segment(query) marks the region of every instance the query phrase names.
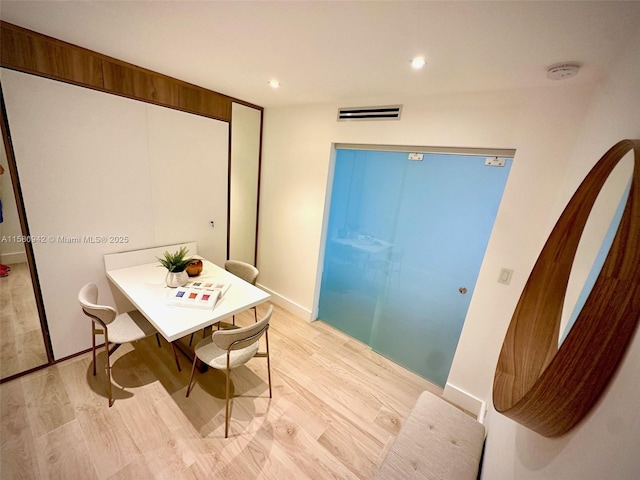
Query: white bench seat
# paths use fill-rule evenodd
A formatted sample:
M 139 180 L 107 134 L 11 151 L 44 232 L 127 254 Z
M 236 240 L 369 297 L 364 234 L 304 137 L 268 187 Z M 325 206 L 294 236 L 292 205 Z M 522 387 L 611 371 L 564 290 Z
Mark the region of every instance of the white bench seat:
M 475 419 L 439 397 L 429 392 L 423 392 L 401 429 L 395 441 L 376 474 L 375 478 L 379 480 L 413 480 L 421 479 L 454 480 L 476 480 L 482 453 L 485 431 L 485 427 Z

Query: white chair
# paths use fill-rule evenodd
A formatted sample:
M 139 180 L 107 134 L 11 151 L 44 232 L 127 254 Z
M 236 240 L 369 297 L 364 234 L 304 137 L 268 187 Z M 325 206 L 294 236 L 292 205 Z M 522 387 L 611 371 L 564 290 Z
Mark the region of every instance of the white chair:
M 136 341 L 155 334 L 159 345 L 160 341 L 156 330 L 143 316 L 140 312 L 136 310 L 118 315 L 115 309 L 109 306 L 97 304 L 98 298 L 98 287 L 93 283 L 89 283 L 82 287 L 78 295 L 78 299 L 84 313 L 92 319 L 92 342 L 93 364 L 93 375 L 96 376 L 96 335 L 100 334 L 104 335 L 104 343 L 106 354 L 106 369 L 107 391 L 110 408 L 114 401 L 112 396 L 110 355 L 122 344 Z M 180 369 L 175 347 L 171 344 L 178 369 Z M 112 348 L 108 348 L 110 344 L 114 344 Z
M 273 309 L 271 305 L 264 317 L 255 323 L 245 327 L 225 330 L 217 330 L 198 343 L 195 348 L 195 355 L 191 375 L 186 394 L 187 398 L 190 394 L 197 361 L 199 359 L 213 369 L 224 370 L 226 373 L 225 435 L 225 439 L 228 437 L 229 421 L 230 370 L 245 364 L 254 357 L 266 358 L 267 362 L 269 393 L 269 398 L 272 398 L 268 333 L 269 323 Z M 265 352 L 259 352 L 259 341 L 264 334 L 266 347 Z
M 259 272 L 256 267 L 248 263 L 237 260 L 227 260 L 225 263 L 225 270 L 253 285 L 256 283 Z M 254 318 L 257 323 L 257 311 L 256 307 L 252 307 L 254 311 Z M 233 325 L 235 325 L 235 314 L 232 319 Z
M 227 260 L 224 264 L 224 268 L 227 272 L 232 273 L 237 277 L 255 286 L 259 273 L 258 269 L 249 263 L 243 262 L 239 260 Z M 254 306 L 253 309 L 253 317 L 256 322 L 258 321 L 258 310 Z M 236 316 L 232 314 L 231 321 L 235 327 L 236 321 Z M 194 334 L 192 332 L 189 342 L 189 347 L 193 342 L 193 338 Z M 204 338 L 206 334 L 206 330 L 202 330 L 202 338 Z M 220 323 L 218 323 L 218 329 L 220 329 Z
M 256 283 L 259 272 L 256 267 L 248 263 L 236 260 L 227 260 L 225 263 L 225 270 L 253 285 Z M 254 312 L 254 319 L 257 323 L 257 310 L 255 306 L 250 308 L 252 308 Z M 192 333 L 190 337 L 189 346 L 193 345 L 194 333 Z M 235 314 L 232 317 L 232 325 L 235 326 Z M 203 329 L 203 333 L 202 338 L 205 338 L 206 334 L 206 329 Z M 218 328 L 219 330 L 222 324 L 218 323 Z

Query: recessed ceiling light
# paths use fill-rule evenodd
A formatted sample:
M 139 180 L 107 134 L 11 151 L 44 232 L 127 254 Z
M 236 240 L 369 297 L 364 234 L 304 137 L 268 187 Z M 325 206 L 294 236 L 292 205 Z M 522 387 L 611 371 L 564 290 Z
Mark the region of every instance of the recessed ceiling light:
M 273 79 L 268 82 L 271 87 L 275 89 L 279 88 L 281 84 L 280 83 L 278 80 Z
M 412 68 L 417 69 L 415 70 L 420 69 L 424 67 L 426 65 L 426 61 L 424 57 L 414 57 L 416 58 L 412 59 L 411 64 Z

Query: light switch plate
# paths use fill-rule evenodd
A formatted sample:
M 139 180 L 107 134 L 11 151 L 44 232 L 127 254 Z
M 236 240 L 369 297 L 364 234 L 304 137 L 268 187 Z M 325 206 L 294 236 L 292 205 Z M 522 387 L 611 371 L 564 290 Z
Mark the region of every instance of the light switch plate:
M 502 268 L 497 282 L 508 285 L 510 283 L 513 272 L 514 271 L 510 269 Z

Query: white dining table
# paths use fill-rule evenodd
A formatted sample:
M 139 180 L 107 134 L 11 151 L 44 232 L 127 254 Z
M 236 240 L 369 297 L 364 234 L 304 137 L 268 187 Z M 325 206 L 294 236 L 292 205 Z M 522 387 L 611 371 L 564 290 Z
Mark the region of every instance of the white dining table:
M 111 281 L 157 330 L 168 342 L 173 342 L 185 336 L 217 323 L 226 318 L 267 301 L 271 298 L 270 294 L 230 273 L 203 258 L 203 271 L 199 276 L 189 279 L 194 280 L 228 284 L 230 286 L 212 309 L 203 309 L 169 304 L 169 298 L 176 289 L 165 286 L 166 269 L 160 267 L 158 262 L 147 263 L 121 268 L 109 269 L 107 261 L 106 275 Z

